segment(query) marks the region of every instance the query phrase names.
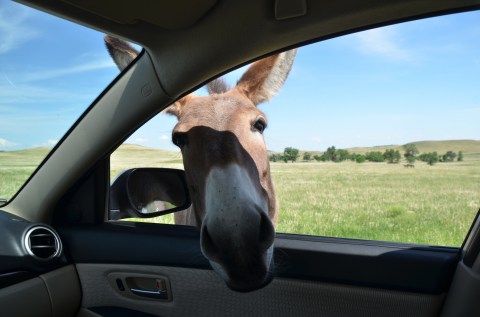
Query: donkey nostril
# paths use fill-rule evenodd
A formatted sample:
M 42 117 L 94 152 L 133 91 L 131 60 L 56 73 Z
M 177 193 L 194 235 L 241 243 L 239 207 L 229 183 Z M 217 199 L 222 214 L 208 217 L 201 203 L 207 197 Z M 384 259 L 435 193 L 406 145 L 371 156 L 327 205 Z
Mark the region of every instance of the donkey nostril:
M 172 134 L 172 143 L 173 143 L 181 149 L 186 145 L 188 144 L 188 140 L 187 135 L 186 133 L 174 132 Z
M 266 250 L 273 244 L 275 236 L 275 230 L 273 225 L 271 221 L 267 215 L 265 213 L 261 212 L 260 226 L 259 231 L 260 229 L 259 236 L 259 241 L 261 249 Z

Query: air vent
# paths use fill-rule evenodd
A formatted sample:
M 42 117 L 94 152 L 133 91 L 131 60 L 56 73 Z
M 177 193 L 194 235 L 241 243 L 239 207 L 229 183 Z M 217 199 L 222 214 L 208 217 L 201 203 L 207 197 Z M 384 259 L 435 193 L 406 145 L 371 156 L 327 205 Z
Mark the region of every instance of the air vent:
M 37 226 L 30 229 L 27 233 L 25 237 L 25 246 L 29 254 L 38 259 L 45 260 L 51 259 L 60 255 L 62 246 L 60 240 L 58 236 L 52 229 L 42 226 Z

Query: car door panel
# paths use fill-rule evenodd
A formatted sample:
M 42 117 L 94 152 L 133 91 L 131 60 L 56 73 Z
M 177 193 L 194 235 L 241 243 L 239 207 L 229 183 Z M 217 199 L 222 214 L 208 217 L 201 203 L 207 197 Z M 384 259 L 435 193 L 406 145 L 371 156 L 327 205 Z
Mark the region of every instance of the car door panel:
M 291 277 L 302 279 L 326 281 L 381 288 L 416 292 L 438 294 L 447 291 L 460 255 L 459 249 L 384 242 L 307 236 L 284 234 L 278 234 L 276 239 L 277 261 L 286 261 L 285 269 L 278 268 L 282 276 Z
M 275 257 L 277 274 L 282 277 L 343 283 L 426 293 L 441 293 L 447 290 L 460 257 L 459 248 L 433 247 L 393 243 L 284 234 L 277 234 Z M 210 269 L 210 265 L 200 251 L 199 231 L 194 227 L 124 222 L 113 222 L 100 225 L 87 225 L 58 228 L 69 247 L 74 263 L 110 263 L 173 266 L 203 269 Z
M 101 224 L 59 228 L 77 268 L 83 291 L 82 308 L 92 308 L 95 313 L 110 313 L 122 307 L 158 316 L 213 315 L 272 315 L 289 316 L 293 314 L 309 316 L 319 314 L 326 316 L 434 316 L 439 313 L 459 257 L 458 248 L 432 248 L 391 243 L 277 234 L 275 255 L 278 277 L 267 287 L 251 293 L 237 293 L 230 290 L 210 267 L 200 250 L 198 229 L 191 227 L 123 222 L 112 222 Z M 159 301 L 132 295 L 127 286 L 124 291 L 112 280 L 111 276 L 146 275 L 167 277 L 171 290 L 172 301 Z M 124 278 L 121 283 L 126 286 Z
M 307 316 L 321 315 L 330 316 L 434 316 L 438 313 L 445 294 L 433 295 L 338 284 L 283 278 L 277 278 L 268 286 L 258 291 L 247 293 L 239 293 L 229 290 L 217 275 L 212 270 L 157 266 L 102 264 L 78 264 L 77 268 L 81 281 L 84 296 L 82 306 L 100 312 L 108 307 L 125 307 L 157 316 L 209 316 L 213 315 L 224 316 L 290 316 L 294 315 Z M 133 299 L 128 289 L 121 291 L 108 281 L 108 276 L 113 273 L 132 274 L 145 274 L 167 276 L 171 283 L 172 301 L 157 301 L 140 297 Z

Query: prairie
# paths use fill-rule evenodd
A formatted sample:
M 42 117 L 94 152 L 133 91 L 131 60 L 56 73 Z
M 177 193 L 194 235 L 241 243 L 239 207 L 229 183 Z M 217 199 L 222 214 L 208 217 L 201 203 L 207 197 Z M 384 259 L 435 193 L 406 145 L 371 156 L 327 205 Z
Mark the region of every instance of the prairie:
M 454 246 L 461 245 L 480 205 L 479 189 L 480 181 L 478 156 L 468 156 L 472 161 L 437 164 L 433 166 L 417 162 L 415 169 L 405 169 L 402 164 L 368 163 L 357 164 L 352 162 L 336 163 L 272 163 L 272 171 L 281 208 L 280 221 L 276 230 L 283 232 L 328 236 Z
M 438 163 L 432 166 L 418 161 L 413 169 L 405 169 L 402 164 L 338 162 L 319 162 L 271 163 L 271 169 L 280 206 L 280 214 L 277 231 L 282 232 L 315 235 L 451 246 L 460 246 L 480 206 L 480 141 L 461 140 L 457 141 L 416 142 L 419 152 L 435 151 L 442 153 L 448 150 L 464 151 L 464 162 Z M 47 154 L 49 149 L 37 148 L 20 151 L 0 152 L 0 198 L 11 198 Z M 111 179 L 124 169 L 135 167 L 158 167 L 183 168 L 180 152 L 170 152 L 133 145 L 123 145 L 111 155 Z M 383 151 L 387 148 L 402 149 L 394 146 L 348 149 L 353 152 Z M 151 222 L 172 223 L 172 215 L 144 220 Z

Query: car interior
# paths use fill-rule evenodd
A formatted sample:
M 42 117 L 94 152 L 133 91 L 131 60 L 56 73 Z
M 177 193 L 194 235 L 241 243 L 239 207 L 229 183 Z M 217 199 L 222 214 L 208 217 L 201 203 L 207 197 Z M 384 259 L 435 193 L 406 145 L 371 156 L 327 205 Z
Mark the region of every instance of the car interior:
M 269 286 L 250 292 L 237 292 L 229 289 L 214 271 L 199 246 L 200 233 L 197 228 L 115 220 L 121 218 L 112 209 L 130 210 L 130 215 L 135 215 L 137 203 L 131 202 L 128 183 L 145 170 L 130 170 L 111 185 L 110 156 L 127 138 L 146 122 L 175 101 L 227 72 L 265 57 L 308 44 L 381 26 L 480 9 L 480 3 L 475 0 L 380 0 L 328 2 L 302 0 L 242 1 L 203 0 L 145 1 L 18 0 L 22 4 L 139 45 L 144 49 L 95 100 L 58 143 L 15 196 L 0 208 L 0 310 L 2 316 L 75 316 L 79 317 L 120 316 L 352 316 L 480 316 L 480 307 L 476 301 L 480 288 L 480 220 L 475 219 L 461 247 L 452 247 L 277 233 L 274 244 L 275 276 Z M 182 171 L 157 171 L 156 178 L 180 194 L 165 199 L 174 204 L 173 212 L 187 208 L 191 203 Z

